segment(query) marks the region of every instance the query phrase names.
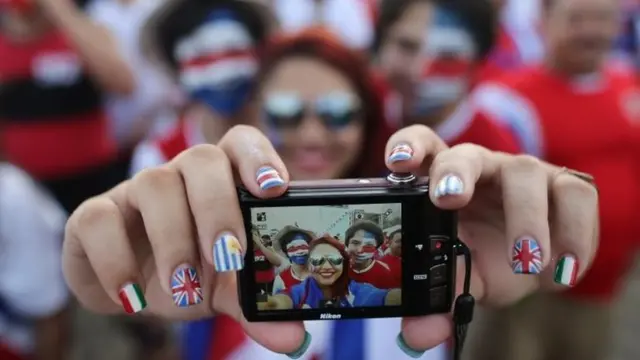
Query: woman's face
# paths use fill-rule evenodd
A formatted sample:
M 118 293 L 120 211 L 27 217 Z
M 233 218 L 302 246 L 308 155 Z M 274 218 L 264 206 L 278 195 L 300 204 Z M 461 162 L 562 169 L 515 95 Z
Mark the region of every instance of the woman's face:
M 261 96 L 262 120 L 263 129 L 271 138 L 283 160 L 292 178 L 297 180 L 314 179 L 328 179 L 342 177 L 353 167 L 361 152 L 364 138 L 364 121 L 361 115 L 363 104 L 348 79 L 338 71 L 318 60 L 302 57 L 296 57 L 283 60 L 273 69 L 263 85 Z
M 309 271 L 313 277 L 320 286 L 332 286 L 342 274 L 344 266 L 344 258 L 337 249 L 330 245 L 326 244 L 318 244 L 311 252 L 309 258 Z

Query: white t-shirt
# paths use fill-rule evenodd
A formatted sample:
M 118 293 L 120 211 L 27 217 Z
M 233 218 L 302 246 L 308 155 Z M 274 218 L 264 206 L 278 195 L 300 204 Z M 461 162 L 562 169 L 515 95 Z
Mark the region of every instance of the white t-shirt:
M 156 121 L 150 132 L 152 134 L 162 130 L 167 122 L 173 119 L 171 105 L 180 102 L 180 96 L 178 88 L 166 73 L 156 64 L 148 60 L 142 52 L 141 32 L 148 18 L 164 2 L 160 0 L 132 0 L 127 3 L 116 0 L 93 0 L 86 11 L 93 20 L 110 30 L 112 34 L 117 40 L 121 53 L 133 71 L 136 82 L 136 88 L 134 94 L 127 96 L 113 95 L 109 97 L 106 104 L 115 138 L 120 141 L 127 139 L 127 135 L 142 121 L 152 118 Z
M 356 49 L 367 50 L 373 41 L 375 25 L 371 8 L 376 6 L 374 0 L 322 0 L 320 6 L 316 7 L 316 0 L 272 0 L 273 8 L 277 18 L 283 30 L 289 32 L 296 32 L 308 27 L 321 24 L 334 32 L 346 45 Z
M 12 309 L 12 313 L 29 318 L 40 318 L 50 316 L 61 310 L 66 305 L 69 295 L 62 273 L 61 262 L 61 253 L 66 215 L 62 209 L 52 198 L 36 185 L 30 177 L 21 170 L 7 163 L 0 163 L 0 297 Z M 0 341 L 20 353 L 27 354 L 33 350 L 34 340 L 32 331 L 28 326 L 9 321 L 4 313 L 0 311 Z

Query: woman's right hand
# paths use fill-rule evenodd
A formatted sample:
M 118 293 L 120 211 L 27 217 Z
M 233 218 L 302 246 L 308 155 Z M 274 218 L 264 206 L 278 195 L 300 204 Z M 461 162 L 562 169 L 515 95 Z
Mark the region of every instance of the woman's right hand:
M 236 179 L 244 184 L 253 195 L 264 198 L 281 195 L 286 189 L 288 175 L 285 167 L 269 141 L 259 130 L 243 125 L 230 130 L 218 145 L 202 145 L 189 149 L 165 165 L 146 170 L 108 192 L 84 202 L 72 215 L 67 225 L 63 256 L 64 272 L 70 288 L 84 306 L 100 313 L 124 313 L 123 304 L 129 303 L 129 310 L 138 310 L 143 301 L 135 295 L 142 294 L 148 305 L 146 311 L 165 318 L 184 320 L 201 318 L 218 313 L 228 314 L 240 322 L 250 336 L 273 351 L 287 353 L 296 350 L 304 340 L 305 333 L 302 323 L 247 323 L 242 314 L 236 288 L 236 271 L 242 267 L 242 260 L 234 262 L 231 255 L 237 248 L 244 254 L 247 238 L 236 192 Z M 202 296 L 200 303 L 187 306 L 190 301 L 183 298 L 172 299 L 172 284 L 177 270 L 180 278 L 190 274 L 181 270 L 186 268 L 195 271 Z M 268 183 L 256 176 L 267 167 L 271 168 L 272 181 Z M 120 292 L 128 294 L 125 301 L 121 301 Z M 268 335 L 277 332 L 277 337 Z

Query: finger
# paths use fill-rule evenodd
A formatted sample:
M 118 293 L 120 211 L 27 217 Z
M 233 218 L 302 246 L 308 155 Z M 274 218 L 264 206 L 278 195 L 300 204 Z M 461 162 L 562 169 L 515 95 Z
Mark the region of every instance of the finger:
M 229 130 L 221 140 L 218 145 L 227 155 L 234 169 L 238 171 L 243 185 L 254 195 L 258 197 L 272 197 L 281 195 L 286 189 L 289 177 L 284 164 L 268 139 L 256 128 L 244 125 L 238 125 Z
M 431 188 L 430 193 L 432 201 L 438 206 L 445 209 L 458 209 L 467 205 L 473 196 L 476 184 L 481 176 L 486 173 L 494 171 L 495 165 L 491 158 L 489 151 L 479 146 L 468 144 L 463 144 L 443 151 L 437 154 L 430 169 Z
M 213 145 L 199 145 L 188 150 L 172 161 L 169 165 L 178 170 L 184 182 L 190 211 L 195 222 L 201 253 L 208 263 L 212 264 L 217 272 L 238 271 L 244 267 L 244 259 L 243 254 L 246 247 L 245 234 L 242 215 L 240 210 L 231 167 L 227 156 L 220 148 Z
M 237 286 L 237 278 L 231 274 L 221 274 L 218 278 L 218 283 L 214 295 L 214 303 L 218 310 L 230 316 L 241 324 L 247 335 L 266 348 L 272 351 L 283 354 L 287 354 L 293 358 L 297 358 L 307 350 L 310 345 L 311 335 L 305 331 L 303 322 L 276 322 L 272 323 L 264 322 L 248 322 L 243 315 L 238 297 Z
M 128 313 L 139 312 L 147 306 L 143 291 L 145 286 L 128 237 L 124 220 L 116 204 L 107 197 L 97 197 L 82 204 L 68 220 L 64 250 L 64 273 L 69 285 L 81 303 L 91 309 L 102 312 L 124 311 Z M 92 281 L 97 278 L 98 282 Z
M 426 169 L 435 155 L 447 148 L 446 144 L 429 128 L 423 125 L 412 125 L 398 131 L 388 140 L 385 151 L 387 167 L 394 172 L 412 172 L 417 171 L 421 168 Z
M 203 293 L 199 274 L 200 268 L 199 254 L 195 238 L 188 204 L 181 175 L 171 167 L 158 167 L 145 170 L 136 175 L 132 180 L 129 187 L 128 197 L 132 205 L 139 210 L 152 248 L 157 268 L 158 277 L 162 288 L 167 294 L 172 296 L 176 307 L 189 307 L 203 303 Z M 193 291 L 182 291 L 186 285 L 191 287 Z
M 586 269 L 582 264 L 589 264 L 595 255 L 597 248 L 597 233 L 598 211 L 598 196 L 596 188 L 592 185 L 577 177 L 565 172 L 561 172 L 551 180 L 551 192 L 553 208 L 551 221 L 552 225 L 552 237 L 554 252 L 558 254 L 558 260 L 555 265 L 554 276 L 554 283 L 566 286 L 574 286 Z
M 505 232 L 509 246 L 508 256 L 515 274 L 540 274 L 551 258 L 551 249 L 548 218 L 548 176 L 547 169 L 537 158 L 526 155 L 506 158 L 501 165 L 501 177 L 503 205 L 505 216 Z

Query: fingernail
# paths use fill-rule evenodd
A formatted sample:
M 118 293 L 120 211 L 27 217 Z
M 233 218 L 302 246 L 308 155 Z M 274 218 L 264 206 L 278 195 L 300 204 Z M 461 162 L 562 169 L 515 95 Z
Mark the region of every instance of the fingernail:
M 396 338 L 396 345 L 408 356 L 412 358 L 419 358 L 427 351 L 420 351 L 413 349 L 406 343 L 402 334 L 401 332 Z
M 452 195 L 461 195 L 464 191 L 464 186 L 462 181 L 459 176 L 453 175 L 445 175 L 439 182 L 436 187 L 434 194 L 436 198 Z
M 564 255 L 558 262 L 555 269 L 554 280 L 557 283 L 566 286 L 571 287 L 575 286 L 577 280 L 577 276 L 579 268 L 579 263 L 576 257 L 571 255 Z
M 409 160 L 413 157 L 414 152 L 410 145 L 402 143 L 397 145 L 392 149 L 390 154 L 388 158 L 388 163 L 392 163 Z
M 135 283 L 127 283 L 120 289 L 118 294 L 125 312 L 129 314 L 134 314 L 139 312 L 143 310 L 147 305 L 146 300 L 142 291 L 139 285 Z
M 297 359 L 301 358 L 308 349 L 311 343 L 311 335 L 309 332 L 305 331 L 305 336 L 303 342 L 299 348 L 295 351 L 285 355 L 292 359 Z
M 201 303 L 203 299 L 201 284 L 196 269 L 189 265 L 181 265 L 174 272 L 171 279 L 171 290 L 174 303 L 179 307 L 184 308 Z
M 518 239 L 514 245 L 512 253 L 512 269 L 515 274 L 539 274 L 542 270 L 542 254 L 541 249 L 537 241 L 529 237 L 525 237 Z
M 256 180 L 261 190 L 265 190 L 284 185 L 284 181 L 279 174 L 277 170 L 269 166 L 264 166 L 257 171 Z
M 214 245 L 214 266 L 217 272 L 239 271 L 244 267 L 243 260 L 242 249 L 239 241 L 235 236 L 230 233 L 223 233 L 216 241 Z

